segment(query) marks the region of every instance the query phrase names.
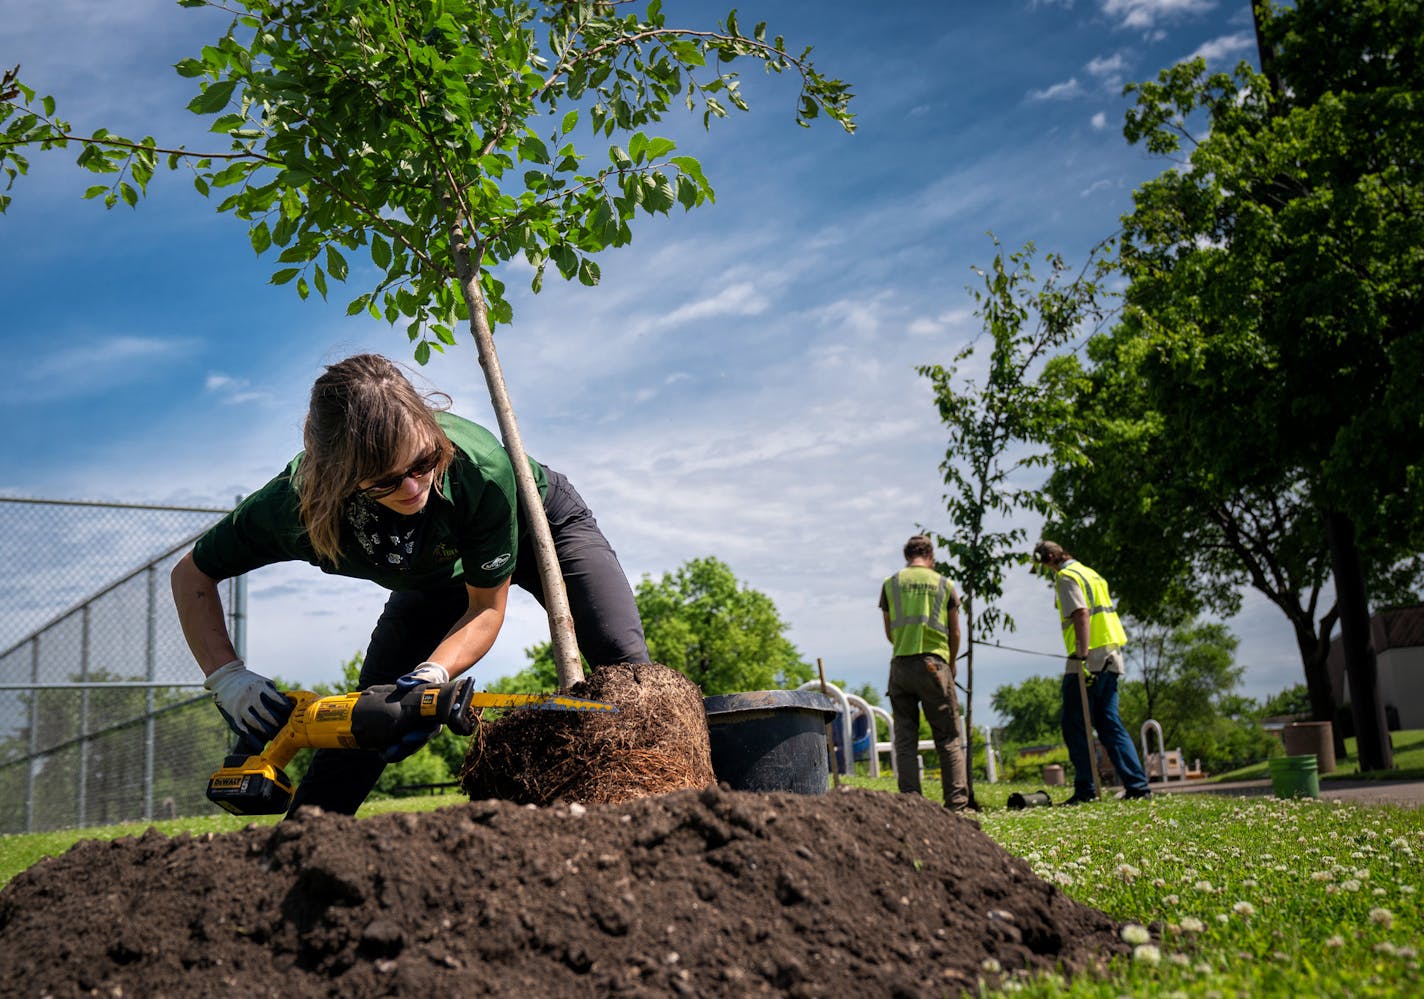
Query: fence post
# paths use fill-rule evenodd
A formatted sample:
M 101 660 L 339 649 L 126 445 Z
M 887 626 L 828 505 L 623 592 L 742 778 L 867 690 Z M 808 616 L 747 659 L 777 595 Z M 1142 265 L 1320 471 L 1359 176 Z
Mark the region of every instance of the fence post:
M 34 831 L 35 809 L 35 760 L 39 744 L 39 689 L 32 687 L 29 715 L 30 715 L 28 749 L 28 757 L 26 761 L 26 810 L 25 829 L 27 833 Z M 39 681 L 40 667 L 40 649 L 39 636 L 35 635 L 31 643 L 31 685 L 37 685 Z
M 79 755 L 77 801 L 77 823 L 80 828 L 87 827 L 87 784 L 89 757 L 89 740 L 81 737 L 88 735 L 90 689 L 86 686 L 80 690 Z M 80 677 L 81 683 L 87 684 L 89 680 L 91 605 L 85 604 L 81 612 L 81 634 Z
M 144 821 L 152 821 L 153 815 L 155 748 L 155 687 L 148 686 L 145 697 L 146 714 L 144 725 L 144 760 L 143 815 Z M 156 567 L 150 564 L 147 569 L 147 580 L 146 681 L 156 681 L 157 640 Z

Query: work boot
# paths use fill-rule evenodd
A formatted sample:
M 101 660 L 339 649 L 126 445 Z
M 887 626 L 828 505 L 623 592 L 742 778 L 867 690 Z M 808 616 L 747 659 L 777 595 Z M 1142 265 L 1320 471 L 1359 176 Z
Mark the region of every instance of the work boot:
M 1141 789 L 1129 789 L 1124 792 L 1122 796 L 1123 800 L 1130 800 L 1149 799 L 1153 796 L 1150 788 L 1143 788 Z
M 1076 793 L 1062 803 L 1065 805 L 1077 805 L 1089 803 L 1097 800 L 1097 796 L 1093 795 L 1083 796 Z

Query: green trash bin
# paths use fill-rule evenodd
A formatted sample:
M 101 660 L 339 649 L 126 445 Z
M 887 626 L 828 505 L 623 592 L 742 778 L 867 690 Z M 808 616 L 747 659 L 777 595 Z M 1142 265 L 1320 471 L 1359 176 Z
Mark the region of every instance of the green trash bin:
M 1275 797 L 1284 799 L 1300 797 L 1319 798 L 1319 782 L 1317 757 L 1313 754 L 1272 758 L 1268 760 L 1268 765 Z

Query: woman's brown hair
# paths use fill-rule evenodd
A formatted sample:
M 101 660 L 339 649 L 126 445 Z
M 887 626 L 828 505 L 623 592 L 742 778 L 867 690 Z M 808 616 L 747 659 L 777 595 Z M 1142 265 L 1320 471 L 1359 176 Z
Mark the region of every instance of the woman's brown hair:
M 341 521 L 344 507 L 361 482 L 385 476 L 408 450 L 410 440 L 424 440 L 442 453 L 432 475 L 437 484 L 454 458 L 453 446 L 435 419 L 434 413 L 449 406 L 450 399 L 441 392 L 422 397 L 396 364 L 379 355 L 359 354 L 329 366 L 314 384 L 304 428 L 305 450 L 295 478 L 302 519 L 317 557 L 334 566 L 339 564 Z M 443 399 L 443 406 L 431 406 L 431 399 Z

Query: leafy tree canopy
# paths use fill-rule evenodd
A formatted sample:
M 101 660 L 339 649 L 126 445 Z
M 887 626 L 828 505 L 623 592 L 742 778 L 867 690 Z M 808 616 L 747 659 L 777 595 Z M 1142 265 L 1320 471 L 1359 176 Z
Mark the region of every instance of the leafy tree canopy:
M 1029 745 L 1056 743 L 1061 742 L 1061 683 L 1058 677 L 1033 676 L 1016 685 L 1005 685 L 997 688 L 991 698 L 991 705 L 999 716 L 1008 719 L 1003 728 L 1003 739 L 1006 744 Z
M 785 636 L 786 626 L 770 597 L 739 582 L 730 567 L 714 557 L 695 558 L 657 580 L 645 576 L 636 588 L 635 595 L 652 660 L 676 669 L 698 684 L 705 695 L 794 687 L 814 677 L 815 671 Z M 502 678 L 489 689 L 516 692 L 554 689 L 556 678 L 549 643 L 542 643 L 527 651 L 532 664 L 514 677 Z
M 469 319 L 471 305 L 457 283 L 461 269 L 478 275 L 483 308 L 495 324 L 513 319 L 496 266 L 520 256 L 533 265 L 536 291 L 550 265 L 564 278 L 597 284 L 596 251 L 629 243 L 633 215 L 696 207 L 714 194 L 696 159 L 675 154 L 673 141 L 646 132 L 678 104 L 700 112 L 705 123 L 747 106 L 731 63 L 749 57 L 770 72 L 798 74 L 802 84 L 795 117 L 802 125 L 823 113 L 852 131 L 848 86 L 818 73 L 807 49 L 794 53 L 762 23 L 744 33 L 733 10 L 714 31 L 669 26 L 659 0 L 635 14 L 625 2 L 497 3 L 486 0 L 332 0 L 320 4 L 285 0 L 180 0 L 182 7 L 212 6 L 235 12 L 229 32 L 175 69 L 199 83 L 188 110 L 213 119 L 210 129 L 228 143 L 216 152 L 163 148 L 152 138 L 126 139 L 101 128 L 80 135 L 11 70 L 0 87 L 0 161 L 11 183 L 27 170 L 26 148 L 80 147 L 77 164 L 104 178 L 85 193 L 108 204 L 135 204 L 160 166 L 189 168 L 195 188 L 246 223 L 255 252 L 276 255 L 273 284 L 292 284 L 303 298 L 353 276 L 352 253 L 368 256 L 376 267 L 376 282 L 350 302 L 350 311 L 405 324 L 419 361 L 454 341 L 454 323 Z

